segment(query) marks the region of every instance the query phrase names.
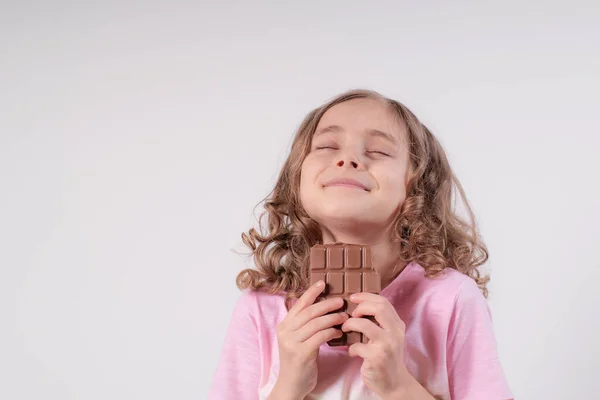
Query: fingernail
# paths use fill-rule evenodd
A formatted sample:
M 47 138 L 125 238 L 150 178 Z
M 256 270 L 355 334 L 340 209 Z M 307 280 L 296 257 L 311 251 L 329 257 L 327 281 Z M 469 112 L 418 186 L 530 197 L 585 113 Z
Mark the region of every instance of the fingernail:
M 350 301 L 353 301 L 357 298 L 356 297 L 355 295 L 351 295 L 349 298 Z
M 325 283 L 321 280 L 316 283 L 316 287 L 322 287 L 324 284 Z

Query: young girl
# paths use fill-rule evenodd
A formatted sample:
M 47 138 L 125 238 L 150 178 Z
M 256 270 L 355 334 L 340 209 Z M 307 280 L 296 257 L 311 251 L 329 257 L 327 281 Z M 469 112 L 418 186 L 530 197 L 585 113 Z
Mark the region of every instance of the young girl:
M 264 233 L 252 229 L 241 238 L 252 251 L 257 269 L 247 269 L 238 274 L 237 287 L 247 290 L 236 303 L 208 399 L 221 400 L 267 399 L 272 400 L 305 399 L 403 399 L 504 400 L 513 398 L 498 358 L 490 311 L 486 302 L 488 277 L 482 277 L 477 268 L 487 261 L 488 253 L 476 230 L 474 215 L 438 141 L 410 110 L 398 102 L 372 91 L 356 90 L 341 95 L 308 114 L 299 129 L 275 187 L 265 204 L 268 225 Z M 349 299 L 358 305 L 352 315 L 338 312 L 344 301 L 338 298 L 315 302 L 325 285 L 322 281 L 308 288 L 309 249 L 315 244 L 338 242 L 367 245 L 372 247 L 373 264 L 383 278 L 381 294 L 359 293 Z M 365 334 L 369 342 L 331 348 L 326 342 L 341 335 L 341 331 L 355 331 Z M 459 192 L 471 219 L 465 223 L 452 208 L 454 190 Z M 374 316 L 375 323 L 362 316 Z

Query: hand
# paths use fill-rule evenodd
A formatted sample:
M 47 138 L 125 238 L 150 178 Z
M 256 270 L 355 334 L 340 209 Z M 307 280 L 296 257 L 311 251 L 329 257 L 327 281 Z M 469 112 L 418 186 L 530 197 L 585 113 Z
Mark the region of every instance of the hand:
M 285 318 L 277 327 L 277 336 L 280 359 L 280 370 L 278 379 L 273 391 L 273 398 L 285 393 L 285 398 L 297 398 L 302 399 L 316 387 L 318 373 L 317 368 L 317 359 L 319 347 L 325 342 L 342 336 L 342 332 L 332 326 L 343 324 L 348 319 L 348 315 L 344 312 L 326 314 L 339 309 L 343 306 L 343 300 L 339 298 L 332 298 L 313 304 L 325 287 L 324 282 L 320 281 L 308 289 L 299 299 L 290 310 Z
M 412 386 L 414 379 L 407 369 L 404 360 L 404 351 L 405 325 L 390 302 L 385 298 L 376 294 L 361 292 L 351 296 L 350 301 L 358 304 L 351 316 L 341 327 L 344 332 L 353 331 L 363 333 L 369 339 L 368 343 L 355 343 L 349 347 L 349 356 L 361 356 L 364 360 L 361 369 L 361 376 L 365 384 L 383 399 L 392 398 L 398 393 L 402 393 L 408 386 Z M 374 316 L 379 326 L 373 322 L 362 316 Z

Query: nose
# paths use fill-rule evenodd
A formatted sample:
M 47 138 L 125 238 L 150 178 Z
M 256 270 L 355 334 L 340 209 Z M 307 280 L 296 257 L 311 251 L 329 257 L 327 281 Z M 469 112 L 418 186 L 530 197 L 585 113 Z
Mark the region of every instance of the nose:
M 348 160 L 341 159 L 343 160 L 339 160 L 336 165 L 339 167 L 343 167 L 345 165 L 355 169 L 358 169 L 359 165 L 356 161 L 352 159 L 346 159 Z

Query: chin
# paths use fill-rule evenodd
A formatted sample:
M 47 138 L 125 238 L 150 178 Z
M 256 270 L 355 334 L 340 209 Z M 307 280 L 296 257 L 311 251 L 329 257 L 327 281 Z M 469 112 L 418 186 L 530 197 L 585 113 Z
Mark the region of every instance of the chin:
M 380 222 L 381 218 L 373 213 L 373 211 L 378 209 L 374 205 L 362 204 L 358 202 L 340 204 L 339 201 L 333 204 L 325 202 L 319 204 L 318 209 L 312 210 L 313 219 L 320 223 L 327 225 L 333 224 L 338 225 L 369 225 Z

